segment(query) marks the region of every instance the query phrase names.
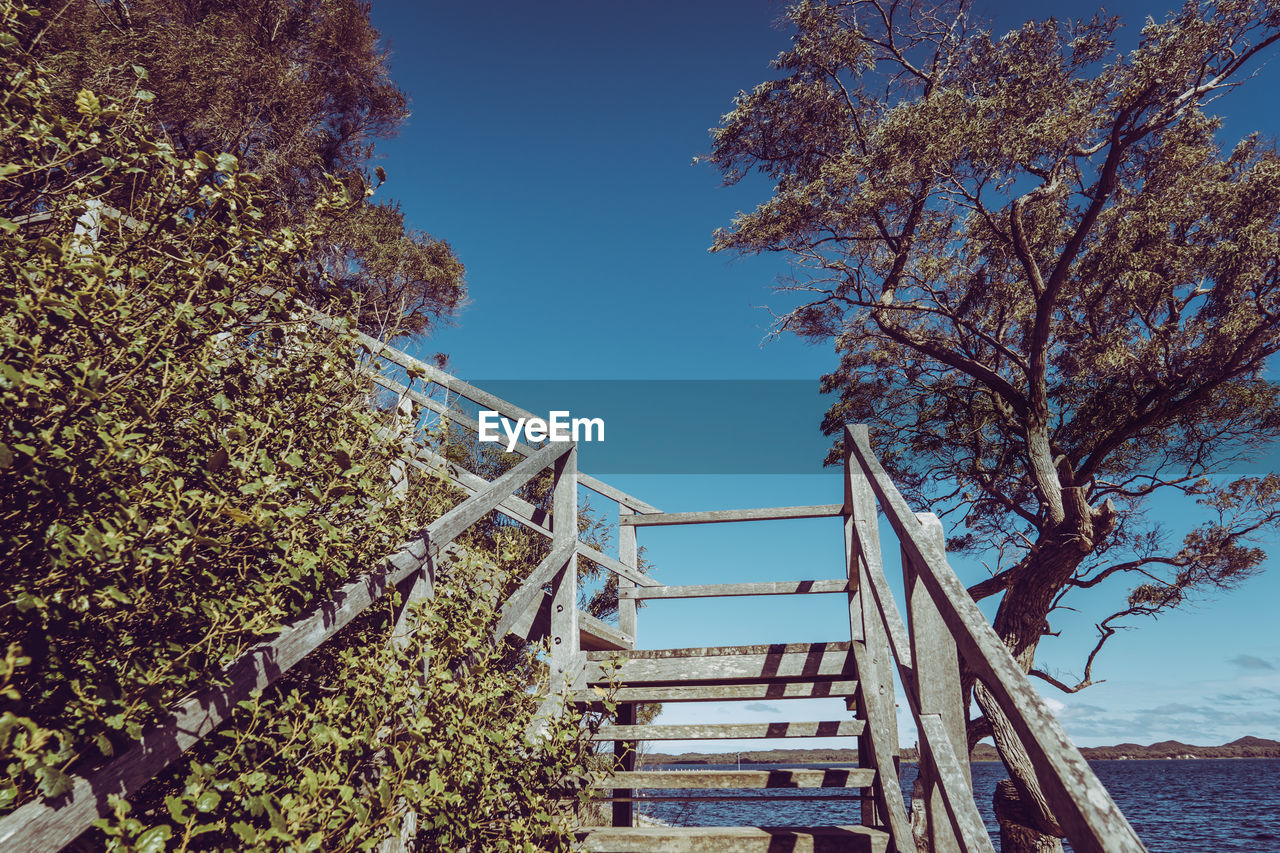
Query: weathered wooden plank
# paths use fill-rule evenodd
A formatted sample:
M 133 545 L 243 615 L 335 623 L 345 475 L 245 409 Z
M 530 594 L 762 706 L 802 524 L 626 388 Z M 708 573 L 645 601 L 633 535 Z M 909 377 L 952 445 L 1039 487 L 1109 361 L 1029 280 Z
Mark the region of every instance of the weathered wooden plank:
M 620 519 L 620 524 L 636 526 L 654 526 L 755 521 L 831 517 L 842 515 L 842 505 L 820 505 L 816 506 L 805 506 L 675 513 L 654 513 L 630 516 L 626 519 Z
M 534 417 L 531 413 L 459 379 L 430 364 L 423 362 L 372 337 L 357 332 L 357 338 L 364 349 L 374 356 L 423 374 L 427 380 L 513 420 Z M 580 484 L 603 496 L 643 513 L 656 513 L 661 511 L 639 499 L 584 473 L 579 473 Z M 411 399 L 478 432 L 478 422 L 392 380 L 383 376 L 377 384 L 399 393 L 409 391 Z M 334 320 L 315 309 L 310 309 L 309 319 L 324 328 L 337 328 Z M 515 452 L 528 456 L 537 451 L 527 445 L 517 444 Z
M 552 535 L 550 528 L 545 526 L 548 514 L 513 494 L 494 509 L 549 539 Z M 438 470 L 432 465 L 440 465 L 453 477 L 456 485 L 474 494 L 488 487 L 489 482 L 429 451 L 421 450 L 413 464 L 423 470 Z M 579 544 L 579 555 L 613 572 L 635 584 L 646 587 L 659 585 L 658 581 L 644 574 L 632 565 L 625 564 L 584 543 Z
M 967 753 L 963 759 L 954 749 L 950 728 L 939 714 L 921 714 L 917 718 L 922 750 L 926 753 L 930 768 L 936 782 L 935 788 L 941 800 L 941 812 L 949 822 L 950 836 L 956 843 L 956 848 L 967 853 L 995 853 L 993 845 L 975 801 L 969 777 Z M 935 840 L 935 850 L 940 850 Z M 934 839 L 938 833 L 932 833 Z
M 966 665 L 980 677 L 1004 709 L 1035 766 L 1037 776 L 1075 851 L 1082 853 L 1145 853 L 1145 848 L 1136 833 L 989 624 L 935 544 L 919 535 L 919 521 L 871 451 L 866 426 L 846 426 L 846 439 L 903 546 L 921 566 L 920 576 L 956 640 Z
M 631 638 L 619 632 L 612 626 L 583 611 L 578 612 L 580 647 L 584 649 L 606 651 L 623 651 L 634 647 Z M 544 592 L 537 606 L 528 608 L 514 623 L 509 633 L 514 636 L 535 641 L 548 636 L 553 602 L 552 594 Z
M 617 574 L 622 578 L 626 578 L 639 586 L 646 587 L 658 586 L 659 582 L 653 578 L 641 572 L 635 567 L 622 563 L 597 549 L 583 543 L 579 549 L 579 554 L 594 563 Z
M 601 853 L 726 853 L 884 853 L 888 839 L 882 832 L 859 826 L 801 827 L 683 827 L 581 828 L 576 836 L 586 849 Z
M 804 680 L 800 681 L 751 682 L 742 684 L 712 684 L 636 687 L 619 687 L 611 694 L 616 702 L 682 702 L 797 699 L 854 696 L 858 686 L 855 680 Z M 573 699 L 577 703 L 598 704 L 603 696 L 594 690 L 575 692 Z
M 509 596 L 503 606 L 494 633 L 496 637 L 502 637 L 509 633 L 521 615 L 538 602 L 545 593 L 542 587 L 551 581 L 554 576 L 564 569 L 566 563 L 572 559 L 575 549 L 575 542 L 561 542 L 554 546 L 550 554 L 539 563 L 529 574 L 518 589 Z
M 688 793 L 666 794 L 641 793 L 629 798 L 634 803 L 657 802 L 740 802 L 747 801 L 755 805 L 780 801 L 825 802 L 842 802 L 848 804 L 856 803 L 870 796 L 861 789 L 825 789 L 829 790 L 841 790 L 845 793 L 824 794 L 820 793 L 778 793 L 779 789 L 758 793 L 751 789 L 732 793 L 709 793 L 702 791 L 692 791 Z M 609 796 L 601 792 L 590 792 L 590 799 L 596 802 L 615 802 L 624 798 Z
M 856 577 L 861 600 L 858 612 L 863 624 L 851 626 L 852 633 L 862 636 L 863 642 L 853 642 L 853 652 L 860 682 L 859 708 L 868 725 L 859 743 L 859 756 L 867 756 L 863 763 L 877 768 L 880 774 L 875 800 L 863 803 L 863 823 L 886 826 L 899 849 L 906 849 L 911 833 L 899 781 L 897 724 L 892 677 L 892 660 L 885 626 L 868 590 L 872 582 L 871 566 L 882 564 L 874 496 L 865 476 L 851 464 L 850 449 L 847 441 L 844 449 L 845 495 L 849 516 L 846 520 L 846 572 L 851 577 Z
M 454 485 L 472 494 L 476 494 L 489 486 L 490 482 L 432 451 L 419 447 L 411 461 L 413 465 L 421 470 L 448 476 Z M 497 510 L 548 538 L 552 535 L 548 525 L 549 517 L 548 513 L 516 495 L 512 495 L 497 506 Z
M 842 767 L 843 768 L 746 770 L 617 771 L 607 774 L 598 787 L 605 788 L 658 789 L 726 789 L 867 788 L 875 784 L 876 771 L 866 768 Z
M 794 581 L 672 586 L 657 586 L 645 588 L 619 588 L 619 600 L 679 599 L 684 598 L 802 594 L 847 593 L 853 586 L 848 580 L 834 579 L 830 580 L 812 580 Z
M 634 527 L 621 525 L 621 518 L 633 514 L 632 508 L 619 503 L 619 544 L 618 548 L 619 562 L 629 567 L 638 567 L 638 554 L 637 535 Z M 632 801 L 634 790 L 627 788 L 618 788 L 611 791 L 615 799 L 611 807 L 611 822 L 614 827 L 630 827 L 635 825 L 635 813 Z M 638 606 L 635 600 L 620 597 L 618 603 L 618 617 L 619 629 L 630 633 L 633 640 L 637 636 Z M 614 743 L 615 767 L 621 771 L 628 772 L 636 770 L 637 745 L 634 741 L 622 739 Z M 636 724 L 637 710 L 635 703 L 621 702 L 616 705 L 615 721 L 618 726 L 630 726 Z M 620 594 L 624 591 L 636 589 L 636 583 L 627 577 L 618 575 L 618 590 Z
M 638 608 L 636 600 L 628 594 L 636 590 L 636 582 L 625 575 L 619 575 L 618 586 L 618 619 L 619 629 L 630 634 L 633 638 L 638 636 L 637 627 Z M 618 546 L 619 562 L 634 569 L 638 566 L 638 554 L 637 533 L 635 527 L 622 524 L 623 517 L 634 514 L 630 508 L 620 505 L 619 510 Z
M 544 470 L 574 450 L 572 442 L 549 443 L 534 455 L 524 460 L 483 489 L 436 520 L 430 527 L 433 543 L 438 546 L 449 542 L 512 495 L 516 489 L 520 488 Z
M 837 651 L 848 651 L 851 646 L 846 640 L 820 643 L 757 644 L 730 646 L 694 647 L 663 649 L 639 649 L 628 652 L 624 657 L 629 659 L 658 658 L 709 657 L 731 655 L 760 655 L 784 653 L 789 654 L 806 653 L 817 650 L 832 652 Z M 598 654 L 589 654 L 588 659 L 597 661 L 611 659 L 612 655 Z
M 859 588 L 858 555 L 863 547 L 853 515 L 846 515 L 843 521 L 846 573 L 846 580 L 849 590 L 847 594 L 848 613 L 851 642 L 864 643 L 862 607 L 866 594 Z M 875 606 L 868 597 L 868 606 Z
M 865 723 L 860 720 L 841 720 L 835 721 L 785 722 L 669 725 L 603 725 L 590 739 L 597 741 L 624 740 L 664 740 L 801 738 L 858 736 L 862 731 Z
M 553 583 L 553 605 L 551 617 L 551 631 L 550 667 L 552 690 L 561 689 L 569 665 L 579 653 L 578 592 L 576 559 L 575 554 L 578 542 L 577 451 L 575 447 L 555 461 L 553 493 L 552 497 L 553 547 L 557 552 L 568 547 L 570 556 L 561 565 Z
M 951 747 L 951 763 L 961 771 L 965 794 L 972 800 L 967 761 L 956 757 L 962 755 L 967 756 L 966 724 L 956 644 L 931 597 L 920 580 L 918 562 L 904 549 L 902 559 L 905 593 L 909 610 L 915 705 L 920 716 L 935 716 L 942 722 Z M 932 752 L 933 742 L 922 738 L 921 746 L 926 748 L 922 758 L 923 806 L 928 819 L 927 829 L 933 853 L 962 853 L 962 839 L 947 808 L 939 776 L 939 760 Z M 940 520 L 935 515 L 922 513 L 916 516 L 921 525 L 921 536 L 945 549 L 945 537 Z
M 580 633 L 580 645 L 582 649 L 592 651 L 624 651 L 634 648 L 634 639 L 611 625 L 579 609 L 578 617 Z
M 611 824 L 615 827 L 633 826 L 635 817 L 633 803 L 635 792 L 630 788 L 617 788 L 609 790 L 613 801 L 611 808 Z M 615 768 L 621 772 L 633 772 L 636 768 L 637 743 L 623 736 L 614 739 Z M 624 703 L 617 706 L 615 730 L 627 730 L 636 728 L 636 706 L 630 703 Z
M 57 850 L 69 843 L 98 818 L 111 793 L 128 797 L 185 751 L 223 723 L 238 703 L 248 699 L 253 691 L 264 689 L 398 584 L 427 564 L 430 547 L 425 538 L 403 545 L 388 561 L 388 567 L 353 581 L 309 615 L 283 628 L 278 636 L 251 649 L 224 670 L 222 683 L 206 688 L 178 704 L 167 721 L 144 735 L 135 745 L 90 778 L 74 777 L 71 791 L 54 806 L 45 800 L 32 801 L 0 820 L 0 850 Z
M 657 508 L 592 476 L 585 474 L 580 474 L 580 484 L 593 491 L 622 505 L 626 506 L 639 513 L 657 513 L 662 511 Z
M 697 657 L 647 657 L 627 658 L 622 652 L 622 662 L 615 675 L 617 681 L 631 685 L 659 682 L 700 681 L 741 681 L 747 679 L 769 680 L 827 676 L 853 676 L 854 664 L 848 650 L 824 650 L 816 643 L 813 648 L 800 652 L 781 652 L 751 655 L 738 654 Z M 591 661 L 588 668 L 588 683 L 606 683 L 609 679 L 610 666 L 602 661 Z

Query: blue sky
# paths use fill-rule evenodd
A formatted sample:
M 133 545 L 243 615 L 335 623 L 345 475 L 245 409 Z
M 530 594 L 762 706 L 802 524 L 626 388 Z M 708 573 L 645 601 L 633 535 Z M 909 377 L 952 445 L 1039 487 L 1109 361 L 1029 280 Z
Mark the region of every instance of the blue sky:
M 835 364 L 831 349 L 785 338 L 762 345 L 771 319 L 762 305 L 787 306 L 769 287 L 785 266 L 776 258 L 735 258 L 707 253 L 713 230 L 768 196 L 769 187 L 757 179 L 726 189 L 712 169 L 691 164 L 736 93 L 765 79 L 769 60 L 787 46 L 787 33 L 773 26 L 784 6 L 759 0 L 621 3 L 616 0 L 464 3 L 374 1 L 372 18 L 391 44 L 393 75 L 411 97 L 413 114 L 398 138 L 378 144 L 389 194 L 401 202 L 413 227 L 449 240 L 466 265 L 471 301 L 457 325 L 417 344 L 420 353 L 447 352 L 453 372 L 468 379 L 815 379 Z M 1280 738 L 1280 640 L 1272 613 L 1280 594 L 1280 574 L 1272 570 L 1242 588 L 1114 639 L 1093 673 L 1107 682 L 1070 696 L 1043 690 L 1080 745 L 1169 740 L 1215 745 L 1246 734 Z M 839 522 L 820 520 L 641 530 L 640 538 L 662 581 L 671 584 L 838 577 L 842 570 Z M 840 596 L 658 602 L 640 612 L 640 645 L 648 648 L 841 639 L 843 620 Z M 840 482 L 835 472 L 824 476 L 611 476 L 608 480 L 667 511 L 840 502 Z M 1063 635 L 1041 644 L 1040 664 L 1061 672 L 1077 672 L 1094 638 L 1092 626 L 1124 592 L 1114 587 L 1076 601 L 1081 609 L 1054 622 Z M 1254 128 L 1274 137 L 1280 124 L 1273 104 L 1280 76 L 1274 60 L 1257 81 L 1222 102 L 1230 139 Z M 828 719 L 840 706 L 764 702 L 734 716 L 749 720 Z M 1163 18 L 1169 1 L 1113 3 L 1131 39 L 1147 14 Z M 731 719 L 723 706 L 669 706 L 663 722 Z M 979 7 L 1001 33 L 1024 19 L 1017 3 Z M 1096 10 L 1085 3 L 1039 3 L 1040 16 L 1085 17 Z M 984 575 L 980 565 L 955 566 L 970 583 Z M 719 743 L 726 750 L 767 747 L 768 742 Z M 715 745 L 671 744 L 661 749 L 712 749 Z M 517 401 L 529 408 L 551 408 L 556 401 Z M 893 563 L 892 537 L 885 535 L 886 560 Z M 759 442 L 786 441 L 786 436 L 762 435 Z

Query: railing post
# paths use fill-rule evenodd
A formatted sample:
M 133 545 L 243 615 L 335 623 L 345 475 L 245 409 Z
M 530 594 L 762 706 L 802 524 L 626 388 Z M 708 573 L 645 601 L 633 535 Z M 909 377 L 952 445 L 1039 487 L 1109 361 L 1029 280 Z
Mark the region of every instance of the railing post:
M 902 559 L 916 693 L 921 717 L 932 715 L 940 718 L 970 790 L 972 789 L 957 648 L 955 640 L 944 622 L 937 606 L 919 576 L 928 567 L 919 565 L 903 548 Z M 926 818 L 929 849 L 935 853 L 951 853 L 963 850 L 946 810 L 933 757 L 922 740 L 919 766 L 923 783 L 923 802 L 912 807 L 923 807 Z M 939 550 L 945 550 L 945 536 L 940 520 L 933 513 L 917 513 L 921 539 L 932 542 Z
M 555 582 L 551 619 L 551 651 L 550 655 L 551 687 L 553 693 L 570 686 L 565 681 L 565 675 L 579 652 L 580 643 L 577 600 L 577 553 L 575 548 L 569 555 Z M 578 538 L 577 499 L 577 452 L 576 446 L 554 463 L 554 485 L 552 501 L 552 548 L 575 542 Z
M 629 567 L 636 568 L 638 564 L 637 534 L 635 525 L 619 523 L 618 529 L 619 543 L 619 562 Z M 638 602 L 633 598 L 620 598 L 618 604 L 618 625 L 621 632 L 635 639 L 637 635 Z M 635 582 L 619 575 L 618 580 L 619 590 L 636 587 Z M 636 514 L 631 508 L 619 503 L 619 518 Z
M 613 789 L 613 796 L 625 798 L 612 804 L 612 825 L 616 827 L 629 827 L 634 825 L 634 791 L 630 789 Z M 619 562 L 630 567 L 638 567 L 637 535 L 635 526 L 618 523 L 619 545 Z M 618 604 L 618 622 L 620 631 L 633 638 L 633 646 L 637 635 L 638 601 L 633 598 L 620 598 Z M 622 771 L 633 771 L 636 766 L 637 742 L 615 741 L 614 751 L 617 768 Z M 636 721 L 636 707 L 634 703 L 619 703 L 616 710 L 616 724 L 621 725 L 633 725 Z M 618 590 L 636 587 L 635 582 L 618 575 Z M 619 520 L 635 513 L 629 506 L 619 503 Z
M 865 825 L 888 827 L 896 849 L 903 850 L 902 844 L 910 837 L 899 782 L 898 735 L 892 671 L 893 664 L 886 629 L 875 603 L 867 564 L 881 562 L 875 499 L 865 475 L 851 457 L 855 430 L 866 436 L 866 426 L 846 426 L 844 453 L 846 562 L 848 577 L 854 581 L 859 594 L 850 598 L 851 639 L 857 665 L 858 691 L 865 728 L 858 742 L 859 765 L 877 770 L 877 798 L 863 800 L 863 821 Z

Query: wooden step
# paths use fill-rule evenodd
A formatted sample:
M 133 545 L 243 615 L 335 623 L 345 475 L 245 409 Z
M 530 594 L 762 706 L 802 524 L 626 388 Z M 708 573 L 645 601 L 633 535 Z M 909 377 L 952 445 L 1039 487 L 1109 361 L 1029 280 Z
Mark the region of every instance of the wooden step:
M 618 590 L 618 598 L 641 600 L 736 596 L 845 593 L 851 591 L 851 582 L 846 579 L 830 580 L 812 580 L 699 585 L 636 587 L 625 587 Z
M 616 771 L 608 774 L 596 787 L 607 789 L 694 789 L 699 790 L 722 789 L 865 788 L 874 784 L 876 771 L 870 768 L 842 767 L 834 768 L 774 769 L 770 770 L 663 770 Z
M 888 837 L 884 832 L 860 826 L 824 826 L 823 827 L 584 827 L 576 834 L 586 849 L 598 853 L 728 853 L 859 853 L 882 853 L 887 849 Z
M 774 700 L 834 697 L 852 697 L 856 695 L 857 682 L 853 680 L 815 680 L 789 682 L 779 681 L 736 684 L 705 684 L 617 688 L 609 694 L 616 703 L 647 702 L 677 702 Z M 603 697 L 595 689 L 577 691 L 572 696 L 572 701 L 579 704 L 599 706 Z
M 856 736 L 862 734 L 865 724 L 861 719 L 836 721 L 740 723 L 732 724 L 651 725 L 604 725 L 590 739 L 597 741 L 619 741 L 684 740 L 738 738 L 784 738 Z
M 636 650 L 616 652 L 587 652 L 587 684 L 607 684 L 610 680 L 628 686 L 645 683 L 704 681 L 789 680 L 854 675 L 854 664 L 849 641 L 840 642 L 785 644 L 657 650 Z
M 856 804 L 866 800 L 875 800 L 875 794 L 865 789 L 843 789 L 846 793 L 836 794 L 817 794 L 809 792 L 791 794 L 778 792 L 785 789 L 766 789 L 761 791 L 728 789 L 732 793 L 710 793 L 703 791 L 673 794 L 656 794 L 641 792 L 630 796 L 622 795 L 628 789 L 590 791 L 591 802 L 632 802 L 640 804 L 655 802 L 701 803 L 706 802 L 742 802 L 747 799 L 758 805 L 763 801 L 826 802 L 841 802 L 847 804 Z
M 811 506 L 782 507 L 673 513 L 648 513 L 622 516 L 619 520 L 619 525 L 640 526 L 655 526 L 795 519 L 819 518 L 839 516 L 843 511 L 843 505 L 817 505 Z

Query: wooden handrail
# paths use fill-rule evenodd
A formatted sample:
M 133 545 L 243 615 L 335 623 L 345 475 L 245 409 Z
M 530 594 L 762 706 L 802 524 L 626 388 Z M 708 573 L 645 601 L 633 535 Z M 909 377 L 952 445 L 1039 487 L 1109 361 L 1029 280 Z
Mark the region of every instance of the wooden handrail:
M 912 561 L 919 577 L 969 668 L 983 681 L 1009 718 L 1033 764 L 1041 785 L 1073 848 L 1083 853 L 1145 853 L 1146 848 L 1080 753 L 990 625 L 946 561 L 945 546 L 939 539 L 925 534 L 921 524 L 871 450 L 867 427 L 859 424 L 845 429 L 846 455 L 855 461 L 900 541 L 905 557 Z M 939 735 L 922 738 L 922 746 L 936 747 L 942 744 Z
M 274 639 L 258 644 L 224 669 L 225 685 L 206 688 L 179 703 L 166 721 L 146 733 L 133 747 L 89 777 L 74 776 L 70 792 L 54 807 L 45 800 L 31 801 L 0 820 L 0 850 L 57 850 L 71 842 L 99 817 L 109 794 L 131 795 L 193 745 L 221 725 L 242 700 L 267 687 L 386 594 L 391 588 L 424 569 L 429 573 L 432 559 L 454 538 L 543 471 L 573 453 L 573 442 L 551 443 L 433 522 L 424 532 L 384 560 L 385 566 L 344 586 L 334 597 L 313 609 L 310 614 L 284 627 Z M 571 554 L 575 545 L 558 542 L 553 555 Z
M 474 494 L 488 485 L 488 481 L 435 453 L 424 449 L 418 449 L 416 458 L 410 458 L 410 464 L 423 470 L 432 471 L 432 463 L 447 470 L 455 485 Z M 579 555 L 629 581 L 634 585 L 645 587 L 655 587 L 660 584 L 651 577 L 581 541 L 578 550 Z M 546 538 L 552 538 L 552 531 L 543 524 L 545 513 L 533 505 L 516 496 L 511 496 L 494 509 Z
M 663 526 L 775 520 L 837 517 L 842 514 L 842 504 L 829 505 L 804 506 L 674 513 L 653 513 L 630 515 L 620 519 L 619 525 L 644 526 Z
M 876 768 L 878 774 L 874 800 L 865 800 L 863 804 L 863 824 L 887 828 L 897 850 L 905 850 L 912 836 L 899 780 L 899 754 L 898 731 L 891 669 L 893 658 L 883 620 L 878 619 L 864 592 L 872 583 L 872 567 L 881 565 L 878 528 L 876 524 L 874 499 L 866 481 L 853 477 L 846 457 L 844 484 L 844 521 L 846 576 L 859 592 L 850 594 L 849 607 L 851 646 L 857 667 L 859 707 L 867 725 L 858 742 L 859 764 Z
M 373 356 L 386 359 L 399 366 L 420 373 L 429 381 L 459 396 L 487 407 L 510 419 L 531 418 L 532 414 L 515 405 L 475 387 L 429 364 L 400 351 L 381 341 L 363 333 L 356 332 L 359 342 Z M 474 431 L 479 429 L 479 422 L 393 380 L 375 373 L 374 381 L 385 388 L 410 399 Z M 587 474 L 579 472 L 578 479 L 580 484 L 638 513 L 647 514 L 661 512 L 657 508 L 640 499 Z M 338 324 L 316 309 L 311 309 L 315 322 L 324 327 L 337 329 Z M 518 442 L 513 449 L 518 454 L 527 456 L 533 453 L 534 449 Z
M 206 688 L 176 704 L 166 721 L 148 731 L 129 749 L 93 774 L 71 777 L 72 787 L 53 807 L 47 799 L 29 802 L 0 820 L 0 850 L 58 850 L 75 839 L 106 810 L 108 795 L 130 796 L 227 719 L 239 703 L 271 684 L 399 584 L 414 581 L 392 631 L 391 643 L 402 647 L 412 629 L 409 601 L 433 595 L 433 561 L 463 531 L 496 509 L 551 537 L 553 550 L 522 583 L 501 611 L 494 631 L 497 637 L 518 626 L 527 634 L 543 605 L 542 585 L 555 579 L 548 629 L 552 639 L 553 686 L 566 688 L 586 662 L 580 651 L 575 555 L 581 554 L 643 586 L 655 584 L 635 568 L 634 554 L 629 566 L 579 542 L 577 522 L 577 487 L 580 482 L 632 512 L 657 513 L 657 508 L 578 471 L 576 447 L 572 442 L 552 442 L 538 448 L 518 447 L 525 459 L 490 483 L 469 473 L 464 488 L 473 493 L 389 557 L 376 570 L 348 584 L 306 616 L 283 627 L 275 638 L 258 644 L 223 669 L 223 684 Z M 511 417 L 531 417 L 521 409 L 357 330 L 356 341 L 376 359 L 385 359 L 460 395 Z M 555 469 L 551 530 L 545 527 L 546 518 L 514 493 L 548 467 Z M 77 232 L 96 242 L 102 214 L 137 232 L 146 226 L 121 211 L 93 202 L 91 223 L 77 222 Z M 372 381 L 475 428 L 477 423 L 374 371 Z M 345 330 L 344 324 L 313 308 L 300 305 L 301 318 L 331 330 Z M 262 286 L 256 292 L 273 300 L 290 298 L 283 291 Z M 36 215 L 15 219 L 19 225 L 30 225 L 48 218 Z M 556 704 L 552 695 L 543 710 Z M 220 269 L 220 265 L 209 261 L 207 268 Z

